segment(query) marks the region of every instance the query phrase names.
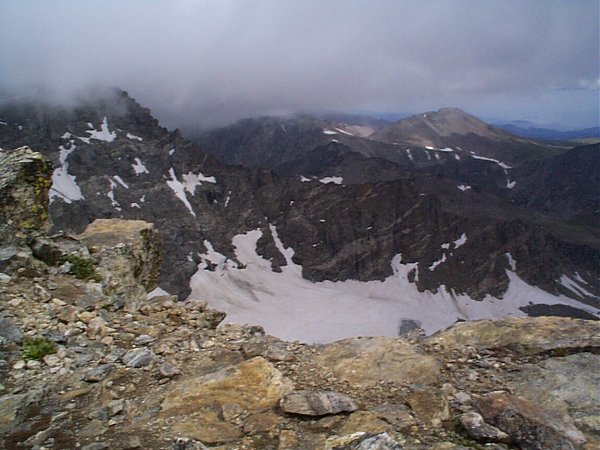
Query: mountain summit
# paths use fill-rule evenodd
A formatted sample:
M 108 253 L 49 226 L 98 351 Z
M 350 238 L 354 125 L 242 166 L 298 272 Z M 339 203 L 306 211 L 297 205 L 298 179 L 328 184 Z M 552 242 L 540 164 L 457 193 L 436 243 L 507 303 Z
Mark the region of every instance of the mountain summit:
M 441 146 L 446 145 L 446 138 L 456 135 L 464 136 L 470 134 L 490 139 L 505 140 L 522 140 L 517 137 L 490 125 L 472 115 L 465 112 L 458 108 L 443 108 L 436 111 L 432 111 L 412 116 L 383 127 L 371 135 L 371 139 L 392 143 L 399 142 L 421 146 Z

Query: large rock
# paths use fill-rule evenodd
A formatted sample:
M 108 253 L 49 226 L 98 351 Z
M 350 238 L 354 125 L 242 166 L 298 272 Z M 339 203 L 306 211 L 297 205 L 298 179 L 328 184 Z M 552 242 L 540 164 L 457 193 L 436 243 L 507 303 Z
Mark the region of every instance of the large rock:
M 432 336 L 426 341 L 430 344 L 438 345 L 445 349 L 460 349 L 469 346 L 481 349 L 508 348 L 523 354 L 533 354 L 551 352 L 561 353 L 594 348 L 600 348 L 600 335 L 597 322 L 584 320 L 558 317 L 510 318 L 495 321 L 487 320 L 459 323 L 448 329 Z
M 379 385 L 381 381 L 387 383 L 410 384 L 432 384 L 438 380 L 440 373 L 439 363 L 433 358 L 420 352 L 415 346 L 395 338 L 374 337 L 376 338 L 353 338 L 344 340 L 325 346 L 317 356 L 317 361 L 323 366 L 331 370 L 339 380 L 366 387 Z
M 563 357 L 550 358 L 537 364 L 529 364 L 522 367 L 520 371 L 514 374 L 514 379 L 510 385 L 513 391 L 517 394 L 538 402 L 556 411 L 569 414 L 584 431 L 588 431 L 600 437 L 600 355 L 589 353 L 579 353 Z
M 164 418 L 175 417 L 174 431 L 206 443 L 226 442 L 240 438 L 243 429 L 222 419 L 222 404 L 234 404 L 247 413 L 254 413 L 264 411 L 276 406 L 283 395 L 291 390 L 293 386 L 276 368 L 262 357 L 257 357 L 234 366 L 230 366 L 204 376 L 189 378 L 181 378 L 165 396 L 162 406 L 162 414 Z
M 16 343 L 21 343 L 23 339 L 23 334 L 20 328 L 9 318 L 0 318 L 0 337 Z
M 127 298 L 138 298 L 156 287 L 156 281 L 159 273 L 161 260 L 161 237 L 152 224 L 138 220 L 104 219 L 97 219 L 87 227 L 85 231 L 78 236 L 88 247 L 99 262 L 97 269 L 104 279 L 106 293 Z
M 518 397 L 502 392 L 497 392 L 486 395 L 476 400 L 476 406 L 485 421 L 505 432 L 524 450 L 572 450 L 580 448 L 587 442 L 584 436 L 572 423 L 568 417 L 546 408 L 522 397 Z
M 347 396 L 343 394 L 331 391 L 311 391 L 303 390 L 301 391 L 291 392 L 283 397 L 280 403 L 281 408 L 286 412 L 295 414 L 313 416 L 321 416 L 331 414 L 336 414 L 342 412 L 351 412 L 357 409 L 356 404 Z
M 48 200 L 48 192 L 51 185 L 51 165 L 45 157 L 25 146 L 11 151 L 0 151 L 0 242 L 6 245 L 10 243 L 22 243 L 30 236 L 44 229 L 46 223 Z
M 327 440 L 325 450 L 401 450 L 401 446 L 386 433 L 373 434 L 362 432 L 358 432 L 350 435 L 339 437 L 333 437 Z

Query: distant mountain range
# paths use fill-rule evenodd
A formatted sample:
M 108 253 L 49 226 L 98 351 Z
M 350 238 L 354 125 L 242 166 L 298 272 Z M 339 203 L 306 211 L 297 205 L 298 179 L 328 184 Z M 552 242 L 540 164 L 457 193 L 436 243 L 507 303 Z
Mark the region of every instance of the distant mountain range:
M 567 131 L 563 131 L 552 129 L 536 127 L 525 123 L 520 124 L 508 123 L 496 125 L 497 127 L 519 136 L 533 139 L 537 139 L 557 141 L 571 141 L 585 139 L 596 138 L 600 141 L 600 127 L 593 127 L 579 130 Z

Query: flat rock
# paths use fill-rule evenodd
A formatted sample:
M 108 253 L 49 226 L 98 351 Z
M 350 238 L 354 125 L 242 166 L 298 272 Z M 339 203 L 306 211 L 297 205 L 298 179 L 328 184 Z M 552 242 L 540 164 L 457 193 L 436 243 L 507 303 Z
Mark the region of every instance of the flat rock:
M 224 420 L 220 413 L 222 404 L 235 404 L 248 413 L 258 413 L 277 406 L 282 396 L 293 389 L 293 385 L 274 366 L 262 357 L 256 357 L 233 366 L 229 366 L 203 376 L 181 378 L 173 383 L 173 387 L 166 393 L 162 406 L 162 417 L 176 417 L 173 430 L 180 434 L 206 443 L 227 442 L 239 438 L 242 434 L 242 429 Z
M 537 364 L 529 364 L 522 367 L 520 371 L 514 374 L 514 378 L 510 385 L 513 392 L 524 397 L 538 402 L 546 407 L 562 413 L 568 413 L 582 429 L 592 432 L 600 437 L 600 355 L 589 353 L 580 353 L 563 357 L 549 358 Z
M 486 422 L 498 428 L 506 433 L 524 450 L 569 450 L 581 448 L 587 442 L 584 436 L 572 423 L 569 418 L 552 410 L 547 409 L 536 403 L 521 397 L 517 397 L 504 392 L 498 392 L 489 394 L 480 398 L 475 401 L 476 407 Z
M 151 350 L 144 348 L 137 348 L 129 351 L 122 356 L 122 361 L 127 367 L 136 368 L 144 367 L 148 365 L 155 360 L 156 356 Z
M 315 416 L 321 416 L 331 414 L 336 414 L 342 412 L 351 412 L 357 409 L 356 404 L 346 395 L 332 391 L 314 391 L 303 390 L 292 392 L 286 395 L 281 399 L 280 406 L 285 412 L 302 415 Z
M 23 339 L 23 334 L 20 328 L 9 318 L 0 318 L 0 337 L 16 343 L 21 343 Z
M 432 357 L 424 354 L 414 345 L 396 338 L 378 337 L 371 338 L 353 338 L 344 340 L 325 346 L 316 357 L 317 361 L 323 366 L 331 370 L 339 380 L 366 387 L 378 385 L 382 382 L 401 384 L 431 384 L 436 382 L 440 375 L 440 364 Z
M 459 323 L 444 331 L 435 334 L 426 340 L 427 343 L 441 346 L 446 349 L 459 349 L 469 346 L 480 349 L 503 348 L 508 348 L 523 354 L 535 354 L 556 351 L 567 351 L 580 349 L 600 348 L 600 335 L 597 321 L 592 321 L 559 317 L 530 317 L 526 318 L 509 318 L 495 321 L 487 320 Z

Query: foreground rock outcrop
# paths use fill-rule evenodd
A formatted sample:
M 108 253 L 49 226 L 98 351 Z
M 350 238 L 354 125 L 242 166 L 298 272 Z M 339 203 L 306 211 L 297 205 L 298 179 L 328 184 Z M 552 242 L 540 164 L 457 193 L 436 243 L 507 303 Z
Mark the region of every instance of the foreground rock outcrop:
M 447 450 L 478 449 L 596 449 L 600 444 L 599 340 L 597 322 L 565 318 L 532 318 L 462 323 L 423 340 L 418 334 L 403 338 L 356 338 L 320 346 L 278 340 L 253 325 L 220 324 L 225 314 L 210 309 L 200 300 L 178 302 L 175 296 L 146 297 L 158 274 L 160 238 L 151 224 L 135 221 L 110 220 L 94 223 L 80 236 L 35 234 L 2 253 L 10 255 L 0 274 L 0 449 L 225 449 Z

